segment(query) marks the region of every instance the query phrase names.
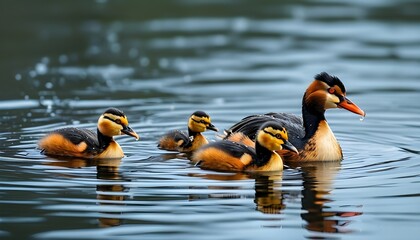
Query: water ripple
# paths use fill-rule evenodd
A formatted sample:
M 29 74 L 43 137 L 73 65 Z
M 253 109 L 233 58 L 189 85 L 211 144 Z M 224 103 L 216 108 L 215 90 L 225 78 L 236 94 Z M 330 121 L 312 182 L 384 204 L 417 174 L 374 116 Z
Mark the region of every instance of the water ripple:
M 18 239 L 138 239 L 139 234 L 145 239 L 272 239 L 280 234 L 286 238 L 334 239 L 349 238 L 392 239 L 397 238 L 412 239 L 418 232 L 420 188 L 419 173 L 419 76 L 418 66 L 420 41 L 418 5 L 411 1 L 384 0 L 343 2 L 334 0 L 291 2 L 268 1 L 263 4 L 239 1 L 202 1 L 134 2 L 129 6 L 120 2 L 100 0 L 92 3 L 78 2 L 71 3 L 59 2 L 48 5 L 13 2 L 14 10 L 1 14 L 2 22 L 12 22 L 13 27 L 4 30 L 5 57 L 0 59 L 7 89 L 0 104 L 1 147 L 0 194 L 2 230 L 0 236 Z M 347 96 L 368 113 L 362 123 L 357 116 L 343 110 L 327 110 L 326 117 L 343 149 L 343 162 L 289 164 L 282 173 L 272 175 L 223 173 L 202 170 L 189 162 L 187 155 L 167 152 L 156 148 L 157 139 L 165 132 L 174 129 L 187 129 L 187 118 L 195 109 L 208 112 L 219 129 L 227 128 L 247 115 L 276 111 L 300 114 L 303 93 L 315 74 L 325 70 L 340 77 L 347 89 Z M 138 142 L 123 136 L 115 138 L 126 153 L 124 158 L 110 161 L 75 159 L 57 159 L 42 155 L 36 147 L 39 139 L 52 129 L 68 126 L 95 129 L 98 116 L 109 106 L 121 108 L 128 115 L 130 126 L 142 136 Z M 205 136 L 211 141 L 217 141 L 215 134 L 206 132 Z

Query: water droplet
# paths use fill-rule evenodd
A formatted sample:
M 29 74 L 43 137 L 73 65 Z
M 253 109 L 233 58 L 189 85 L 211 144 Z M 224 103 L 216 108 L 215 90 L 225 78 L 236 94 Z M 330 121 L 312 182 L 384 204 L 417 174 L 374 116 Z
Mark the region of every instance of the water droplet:
M 68 56 L 63 54 L 64 55 L 60 55 L 59 58 L 59 62 L 62 64 L 64 64 L 68 62 Z
M 49 59 L 48 57 L 43 57 L 41 60 L 42 63 L 44 64 L 48 64 L 50 60 Z
M 128 53 L 129 57 L 132 58 L 136 58 L 138 55 L 138 50 L 135 48 L 131 48 Z
M 19 81 L 23 78 L 22 77 L 21 74 L 16 74 L 15 77 L 16 80 Z
M 140 65 L 143 66 L 148 66 L 150 62 L 150 60 L 146 57 L 142 57 L 140 60 Z
M 100 47 L 98 46 L 93 45 L 95 46 L 90 46 L 87 51 L 87 54 L 90 55 L 96 55 L 100 53 L 101 51 Z
M 106 37 L 109 43 L 110 42 L 117 42 L 118 38 L 117 34 L 115 32 L 111 32 L 109 33 L 108 33 Z
M 363 116 L 361 117 L 360 118 L 359 120 L 361 121 L 364 121 L 365 117 Z
M 42 63 L 38 63 L 37 65 L 36 63 L 35 69 L 37 74 L 42 75 L 47 73 L 47 68 L 46 64 Z
M 53 83 L 49 82 L 48 81 L 45 85 L 46 88 L 48 89 L 52 89 L 53 87 Z
M 33 70 L 29 71 L 29 73 L 30 77 L 34 78 L 34 77 L 38 76 L 37 75 L 36 71 Z
M 169 65 L 169 60 L 165 58 L 163 58 L 159 60 L 159 66 L 162 68 L 167 68 Z
M 116 43 L 112 43 L 110 46 L 110 50 L 115 53 L 119 53 L 121 49 L 121 48 L 120 44 Z

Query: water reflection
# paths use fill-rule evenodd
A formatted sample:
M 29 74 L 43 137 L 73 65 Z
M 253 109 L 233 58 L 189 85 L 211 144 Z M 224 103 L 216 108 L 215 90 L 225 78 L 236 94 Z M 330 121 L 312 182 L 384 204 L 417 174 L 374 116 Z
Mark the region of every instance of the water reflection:
M 418 65 L 420 57 L 420 4 L 415 0 L 340 1 L 336 0 L 296 1 L 105 1 L 40 1 L 8 1 L 9 10 L 1 13 L 3 53 L 0 57 L 2 80 L 7 89 L 0 97 L 1 154 L 0 185 L 0 237 L 19 239 L 41 238 L 58 239 L 139 239 L 202 239 L 215 234 L 218 239 L 237 239 L 273 238 L 279 234 L 301 238 L 308 235 L 313 239 L 330 238 L 408 239 L 418 235 L 420 190 L 419 171 L 420 90 Z M 154 142 L 164 130 L 181 126 L 185 115 L 198 108 L 211 112 L 222 128 L 229 126 L 241 116 L 274 111 L 300 114 L 301 97 L 310 77 L 319 71 L 327 71 L 345 78 L 349 93 L 370 113 L 363 123 L 343 112 L 330 111 L 331 126 L 343 147 L 345 158 L 342 165 L 324 164 L 310 166 L 290 166 L 280 178 L 203 171 L 188 164 L 177 154 L 159 157 Z M 111 106 L 122 107 L 144 136 L 140 143 L 120 140 L 129 157 L 124 159 L 123 166 L 108 164 L 102 166 L 85 160 L 54 161 L 67 169 L 39 166 L 39 161 L 50 161 L 38 152 L 33 154 L 37 139 L 49 129 L 69 125 L 76 127 L 92 127 L 97 110 Z M 97 226 L 121 226 L 103 229 Z M 357 233 L 345 234 L 356 229 Z
M 300 179 L 303 183 L 303 188 L 300 195 L 296 194 L 296 190 L 288 188 L 283 189 L 282 186 L 284 173 L 218 173 L 196 174 L 190 174 L 190 176 L 221 181 L 240 181 L 254 179 L 254 184 L 255 194 L 251 196 L 244 194 L 232 195 L 234 194 L 221 194 L 209 195 L 208 198 L 254 198 L 254 202 L 256 206 L 256 210 L 266 214 L 281 214 L 287 207 L 287 198 L 284 196 L 294 196 L 299 195 L 301 199 L 301 206 L 302 212 L 300 216 L 306 222 L 305 228 L 310 231 L 324 233 L 347 233 L 352 232 L 347 226 L 351 223 L 352 219 L 347 218 L 362 215 L 362 212 L 352 211 L 338 211 L 327 205 L 332 201 L 330 195 L 334 188 L 333 185 L 336 176 L 340 170 L 341 166 L 341 162 L 318 162 L 316 163 L 301 163 L 289 165 L 292 169 L 300 172 Z M 240 190 L 241 187 L 213 185 L 208 188 L 215 189 L 233 190 L 232 189 Z M 199 199 L 199 196 L 190 196 L 190 199 Z
M 256 205 L 256 209 L 261 212 L 267 214 L 280 214 L 285 207 L 283 193 L 281 189 L 282 177 L 282 173 L 278 173 L 276 174 L 272 174 L 268 175 L 258 174 L 255 178 L 255 196 L 254 201 Z
M 124 193 L 128 191 L 128 188 L 122 184 L 114 184 L 111 182 L 97 185 L 97 194 L 98 204 L 103 205 L 124 205 L 125 195 Z M 121 182 L 123 179 L 119 172 L 119 166 L 121 162 L 121 158 L 116 160 L 99 161 L 97 165 L 97 179 L 106 180 L 111 180 Z M 121 215 L 121 213 L 113 212 L 103 212 L 101 214 L 115 216 L 113 217 L 103 217 L 99 218 L 99 222 L 101 227 L 109 227 L 121 225 L 122 221 L 118 215 Z
M 97 203 L 106 208 L 109 206 L 119 206 L 124 205 L 125 198 L 128 188 L 120 183 L 128 180 L 123 178 L 119 171 L 119 167 L 121 163 L 121 159 L 100 159 L 96 160 L 76 159 L 62 159 L 59 161 L 48 162 L 49 165 L 70 168 L 79 168 L 96 166 L 97 173 L 96 176 L 99 181 L 96 187 L 97 197 Z M 98 218 L 100 228 L 101 227 L 109 227 L 118 226 L 122 224 L 121 216 L 122 212 L 114 211 L 99 212 L 102 217 Z
M 335 178 L 341 167 L 341 162 L 334 161 L 332 162 L 298 163 L 290 166 L 300 168 L 302 176 L 303 186 L 301 202 L 301 206 L 304 211 L 301 214 L 302 219 L 306 221 L 305 228 L 311 231 L 330 233 L 341 233 L 352 232 L 346 227 L 352 220 L 343 220 L 342 217 L 349 217 L 361 215 L 363 212 L 354 212 L 336 211 L 326 204 L 331 203 L 331 197 L 329 196 L 334 188 L 333 185 Z
M 230 194 L 223 194 L 209 195 L 208 198 L 254 198 L 254 202 L 256 205 L 256 210 L 268 214 L 279 214 L 284 207 L 281 185 L 282 179 L 282 173 L 276 173 L 269 172 L 265 173 L 218 173 L 196 174 L 191 174 L 189 176 L 221 181 L 236 181 L 254 179 L 254 185 L 255 193 L 253 196 L 240 194 L 236 195 Z M 240 187 L 228 186 L 208 186 L 212 189 L 232 190 L 233 189 L 240 190 Z M 190 196 L 190 199 L 196 199 L 201 197 L 194 196 Z

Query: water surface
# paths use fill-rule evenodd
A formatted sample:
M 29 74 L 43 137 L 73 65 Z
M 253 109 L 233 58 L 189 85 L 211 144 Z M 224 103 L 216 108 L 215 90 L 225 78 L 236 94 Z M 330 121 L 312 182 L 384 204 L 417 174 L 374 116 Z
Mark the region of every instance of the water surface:
M 420 100 L 420 5 L 415 1 L 382 0 L 345 2 L 336 0 L 302 1 L 171 1 L 147 2 L 99 1 L 7 1 L 1 4 L 0 24 L 3 37 L 0 58 L 1 81 L 4 85 L 0 101 L 0 161 L 0 238 L 9 239 L 272 239 L 416 239 L 419 233 L 420 215 L 420 129 L 420 111 L 417 104 Z M 280 173 L 268 175 L 232 174 L 201 170 L 191 164 L 185 156 L 158 150 L 155 143 L 163 132 L 172 129 L 185 129 L 188 116 L 195 110 L 204 110 L 210 114 L 215 125 L 220 129 L 226 128 L 247 115 L 275 111 L 299 114 L 302 95 L 313 76 L 323 70 L 336 75 L 345 83 L 349 97 L 368 113 L 362 122 L 358 116 L 342 110 L 327 111 L 327 118 L 344 151 L 344 160 L 340 163 L 320 163 L 289 167 Z M 86 161 L 81 159 L 61 160 L 41 155 L 36 148 L 37 140 L 52 129 L 67 126 L 95 129 L 97 118 L 109 106 L 118 107 L 126 112 L 131 126 L 142 136 L 139 142 L 124 136 L 116 138 L 127 155 L 121 160 Z M 214 133 L 205 133 L 209 139 L 215 139 Z

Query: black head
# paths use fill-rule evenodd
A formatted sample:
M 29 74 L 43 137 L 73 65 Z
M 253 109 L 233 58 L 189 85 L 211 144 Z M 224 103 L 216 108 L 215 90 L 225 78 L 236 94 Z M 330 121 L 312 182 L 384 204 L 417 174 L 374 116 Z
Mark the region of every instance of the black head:
M 320 74 L 315 75 L 314 79 L 324 82 L 330 86 L 331 87 L 335 86 L 335 85 L 339 87 L 340 88 L 342 93 L 344 94 L 346 92 L 344 84 L 341 81 L 338 77 L 334 76 L 331 75 L 325 72 L 318 73 Z
M 108 113 L 113 115 L 122 117 L 126 115 L 122 112 L 124 111 L 119 110 L 119 109 L 111 107 L 112 108 L 107 108 L 109 109 L 105 110 L 104 114 L 107 114 Z
M 209 118 L 209 115 L 203 111 L 196 111 L 190 116 L 196 116 L 200 118 Z

